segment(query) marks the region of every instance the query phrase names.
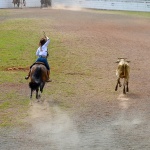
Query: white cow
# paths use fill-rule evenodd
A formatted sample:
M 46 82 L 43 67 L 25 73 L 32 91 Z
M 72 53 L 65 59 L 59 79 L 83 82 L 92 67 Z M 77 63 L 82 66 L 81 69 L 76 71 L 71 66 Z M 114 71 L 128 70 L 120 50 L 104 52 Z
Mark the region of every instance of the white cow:
M 123 87 L 124 85 L 123 89 L 123 93 L 126 94 L 126 92 L 129 92 L 128 83 L 129 85 L 129 77 L 130 69 L 129 62 L 131 61 L 126 61 L 126 58 L 118 58 L 118 61 L 115 63 L 118 63 L 118 66 L 116 71 L 116 75 L 118 79 L 117 80 L 117 84 L 115 90 L 116 92 L 118 88 L 118 83 L 121 88 L 121 85 L 120 78 L 124 79 L 124 82 Z

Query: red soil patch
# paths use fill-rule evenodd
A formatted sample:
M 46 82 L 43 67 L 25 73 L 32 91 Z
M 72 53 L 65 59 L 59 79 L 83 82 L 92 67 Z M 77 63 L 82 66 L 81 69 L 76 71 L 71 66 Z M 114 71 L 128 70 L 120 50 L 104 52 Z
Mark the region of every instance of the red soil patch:
M 29 67 L 24 67 L 26 68 L 22 67 L 9 67 L 11 68 L 6 68 L 5 71 L 24 71 L 29 70 Z

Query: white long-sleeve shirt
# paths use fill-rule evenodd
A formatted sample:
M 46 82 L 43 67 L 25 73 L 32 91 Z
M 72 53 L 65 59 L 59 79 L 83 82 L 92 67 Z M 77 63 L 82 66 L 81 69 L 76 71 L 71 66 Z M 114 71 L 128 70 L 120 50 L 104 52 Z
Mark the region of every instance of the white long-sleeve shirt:
M 42 56 L 46 57 L 48 52 L 48 46 L 50 42 L 50 40 L 47 36 L 47 40 L 45 44 L 41 47 L 41 46 L 37 49 L 36 54 L 38 57 Z

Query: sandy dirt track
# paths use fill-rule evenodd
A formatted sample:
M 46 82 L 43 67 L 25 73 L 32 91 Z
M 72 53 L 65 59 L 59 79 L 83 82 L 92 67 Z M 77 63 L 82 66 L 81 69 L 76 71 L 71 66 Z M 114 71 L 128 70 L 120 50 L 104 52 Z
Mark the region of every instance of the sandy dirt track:
M 40 9 L 23 9 L 19 15 L 17 14 L 19 10 L 12 10 L 12 18 L 34 18 L 38 17 L 51 19 L 54 22 L 52 27 L 55 32 L 70 36 L 68 39 L 63 41 L 64 45 L 70 49 L 68 53 L 70 56 L 79 58 L 79 62 L 75 63 L 81 63 L 83 67 L 82 73 L 78 74 L 75 69 L 70 72 L 66 72 L 66 77 L 71 76 L 76 80 L 74 82 L 68 81 L 76 87 L 76 96 L 66 98 L 66 102 L 69 106 L 65 111 L 59 107 L 59 103 L 61 100 L 61 93 L 58 103 L 54 102 L 52 95 L 43 95 L 44 103 L 33 103 L 29 111 L 29 117 L 25 121 L 29 123 L 29 127 L 24 129 L 0 129 L 0 149 L 3 150 L 55 150 L 149 150 L 150 148 L 150 91 L 150 67 L 149 63 L 150 49 L 150 19 L 148 18 L 116 14 L 105 12 L 100 13 L 93 11 L 70 11 L 66 10 Z M 115 70 L 116 66 L 115 62 L 118 57 L 127 57 L 131 62 L 131 73 L 129 87 L 130 92 L 126 95 L 122 95 L 122 87 L 116 92 L 114 91 L 116 82 Z M 83 75 L 87 70 L 91 71 L 90 75 Z M 73 40 L 73 36 L 76 38 Z M 55 78 L 53 84 L 55 84 Z

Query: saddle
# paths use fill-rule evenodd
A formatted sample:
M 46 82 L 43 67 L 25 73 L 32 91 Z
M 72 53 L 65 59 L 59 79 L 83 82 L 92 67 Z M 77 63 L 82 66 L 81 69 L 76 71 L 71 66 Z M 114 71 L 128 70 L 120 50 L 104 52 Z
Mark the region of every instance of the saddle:
M 36 62 L 30 66 L 30 70 L 32 67 L 33 66 L 36 64 L 41 64 L 45 66 L 47 68 L 45 64 L 46 63 L 40 62 Z
M 33 64 L 40 64 L 45 65 L 45 63 L 41 62 L 36 62 Z
M 25 78 L 26 80 L 29 79 L 31 71 L 32 66 L 34 66 L 36 64 L 41 64 L 45 66 L 47 70 L 47 74 L 49 79 L 49 77 L 50 71 L 48 70 L 45 64 L 46 63 L 40 62 L 36 62 L 30 66 L 30 70 L 28 74 Z M 52 80 L 48 79 L 47 82 L 52 82 L 50 81 Z

